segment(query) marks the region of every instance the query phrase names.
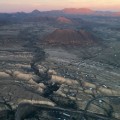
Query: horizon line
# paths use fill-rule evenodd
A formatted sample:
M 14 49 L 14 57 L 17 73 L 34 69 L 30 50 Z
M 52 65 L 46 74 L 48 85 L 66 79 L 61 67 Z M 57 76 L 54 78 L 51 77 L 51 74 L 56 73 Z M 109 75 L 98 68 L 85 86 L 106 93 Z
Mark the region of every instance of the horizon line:
M 97 9 L 99 10 L 96 9 L 86 8 L 85 7 L 79 8 L 70 7 L 70 8 L 56 9 L 44 10 L 40 10 L 36 8 L 32 10 L 28 11 L 23 10 L 25 11 L 20 10 L 18 11 L 12 11 L 14 12 L 10 11 L 11 12 L 5 11 L 7 12 L 0 11 L 0 13 L 20 13 L 18 12 L 22 13 L 20 12 L 26 13 L 30 13 L 34 11 L 34 10 L 38 10 L 39 12 L 43 12 L 56 11 L 61 11 L 65 9 L 89 9 L 93 11 L 97 11 L 106 12 L 120 12 L 120 10 L 108 10 L 110 9 L 106 10 Z

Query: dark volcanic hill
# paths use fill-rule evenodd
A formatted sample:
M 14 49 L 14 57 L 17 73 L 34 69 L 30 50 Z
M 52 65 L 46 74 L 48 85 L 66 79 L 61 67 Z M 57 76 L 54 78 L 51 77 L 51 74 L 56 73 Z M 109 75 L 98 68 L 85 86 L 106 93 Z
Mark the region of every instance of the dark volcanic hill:
M 93 35 L 90 33 L 83 30 L 78 31 L 70 29 L 58 29 L 56 30 L 50 34 L 44 37 L 43 42 L 44 40 L 44 44 L 49 45 L 61 46 L 62 45 L 78 46 L 86 46 L 93 45 L 97 43 L 96 40 L 97 38 Z
M 33 14 L 40 14 L 40 11 L 36 9 L 37 10 L 34 10 L 30 13 Z

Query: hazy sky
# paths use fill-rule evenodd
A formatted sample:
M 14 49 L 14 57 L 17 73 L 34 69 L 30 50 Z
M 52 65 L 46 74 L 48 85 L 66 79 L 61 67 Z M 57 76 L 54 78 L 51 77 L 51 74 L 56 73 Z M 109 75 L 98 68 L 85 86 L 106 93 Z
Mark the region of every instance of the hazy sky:
M 34 10 L 34 9 L 43 10 L 51 10 L 55 9 L 72 8 L 89 8 L 97 10 L 116 10 L 120 11 L 120 0 L 0 0 L 0 12 L 9 12 L 24 11 L 28 12 Z

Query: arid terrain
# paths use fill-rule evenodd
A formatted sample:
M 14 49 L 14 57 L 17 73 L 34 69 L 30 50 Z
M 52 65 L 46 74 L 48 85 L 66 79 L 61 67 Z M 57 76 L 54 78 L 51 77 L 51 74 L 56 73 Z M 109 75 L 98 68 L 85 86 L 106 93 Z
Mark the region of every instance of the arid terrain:
M 63 11 L 39 12 L 37 9 L 30 13 L 0 14 L 0 120 L 119 120 L 120 118 L 120 17 L 112 13 L 106 16 L 94 12 L 88 9 L 85 10 L 85 14 L 84 16 L 82 10 L 74 10 L 72 14 L 70 9 L 64 9 Z

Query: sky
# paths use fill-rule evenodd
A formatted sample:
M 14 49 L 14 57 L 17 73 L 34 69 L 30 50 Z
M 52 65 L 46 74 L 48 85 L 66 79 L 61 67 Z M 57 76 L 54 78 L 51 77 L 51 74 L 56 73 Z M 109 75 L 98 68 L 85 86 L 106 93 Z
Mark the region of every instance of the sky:
M 16 11 L 22 12 L 20 11 L 28 12 L 33 11 L 31 10 L 37 9 L 41 11 L 54 10 L 68 8 L 89 8 L 95 10 L 103 10 L 107 11 L 105 10 L 116 11 L 120 11 L 120 0 L 0 0 L 0 12 L 18 12 Z

